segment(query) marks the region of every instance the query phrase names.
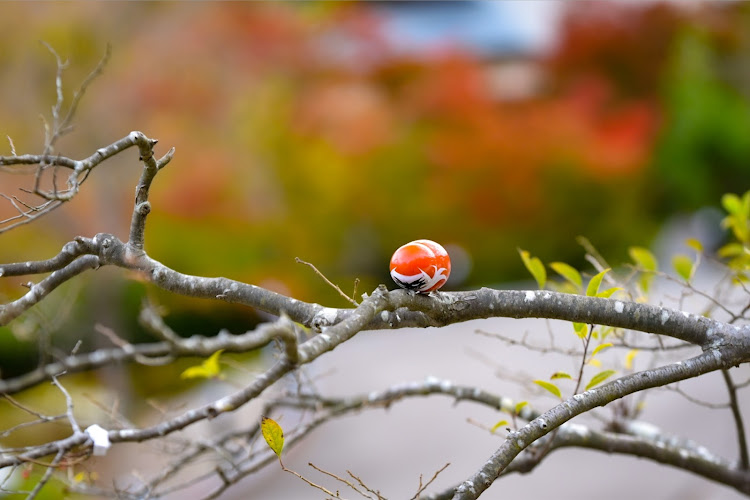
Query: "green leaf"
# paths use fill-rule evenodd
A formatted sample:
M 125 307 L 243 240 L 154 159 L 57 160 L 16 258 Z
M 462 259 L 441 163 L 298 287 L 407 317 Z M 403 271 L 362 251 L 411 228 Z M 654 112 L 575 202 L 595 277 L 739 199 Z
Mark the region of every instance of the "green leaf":
M 648 271 L 656 271 L 658 267 L 657 261 L 654 255 L 647 249 L 643 247 L 633 246 L 628 249 L 628 252 L 631 258 L 639 268 Z
M 507 426 L 509 424 L 507 420 L 501 420 L 495 424 L 490 430 L 490 432 L 494 434 L 497 429 L 501 427 Z
M 739 243 L 730 243 L 723 246 L 717 251 L 717 255 L 722 258 L 735 257 L 741 255 L 745 253 L 745 249 L 743 245 Z
M 599 384 L 617 372 L 613 370 L 605 370 L 600 372 L 593 376 L 585 388 L 586 391 L 593 387 Z
M 594 296 L 598 293 L 599 287 L 602 281 L 605 274 L 610 271 L 610 268 L 607 268 L 591 278 L 586 290 L 586 296 Z
M 608 348 L 613 346 L 613 344 L 611 343 L 604 343 L 606 344 L 601 344 L 596 347 L 592 352 L 591 355 L 592 357 L 596 355 L 598 353 Z
M 728 193 L 722 196 L 721 203 L 724 208 L 729 214 L 736 215 L 742 215 L 742 203 L 739 197 L 732 193 Z
M 694 238 L 688 238 L 685 242 L 687 246 L 688 246 L 694 250 L 699 253 L 703 253 L 704 249 L 702 243 L 698 240 Z
M 587 334 L 587 325 L 588 324 L 584 323 L 573 322 L 574 331 L 579 338 L 585 338 Z
M 578 289 L 582 289 L 582 278 L 580 273 L 576 269 L 569 265 L 563 262 L 553 262 L 548 265 L 554 270 L 554 271 L 567 280 L 572 284 Z
M 219 362 L 219 358 L 224 349 L 220 349 L 212 354 L 209 358 L 205 359 L 200 365 L 192 366 L 188 368 L 181 373 L 181 378 L 185 379 L 198 378 L 223 378 Z
M 561 399 L 561 393 L 559 388 L 555 385 L 549 382 L 542 380 L 535 380 L 534 383 L 545 389 L 557 397 L 557 398 Z
M 525 266 L 537 282 L 540 289 L 543 289 L 546 283 L 546 271 L 544 266 L 538 257 L 531 257 L 529 252 L 524 250 L 518 249 L 520 255 Z
M 551 380 L 560 379 L 572 379 L 571 375 L 565 372 L 558 371 L 558 372 L 553 373 L 550 378 Z
M 741 199 L 736 194 L 725 194 L 722 198 L 722 204 L 729 215 L 722 220 L 721 225 L 722 227 L 731 229 L 736 238 L 743 243 L 747 243 L 750 238 L 750 227 L 749 223 L 750 213 L 750 190 L 743 195 Z
M 685 255 L 679 254 L 681 255 L 675 255 L 672 260 L 672 264 L 675 270 L 679 276 L 687 282 L 691 280 L 694 270 L 694 264 L 693 260 L 689 257 Z
M 268 445 L 281 461 L 281 454 L 284 444 L 284 439 L 283 430 L 279 424 L 270 418 L 263 417 L 261 423 L 261 431 L 264 438 Z
M 528 405 L 528 402 L 526 401 L 521 401 L 515 405 L 515 415 L 520 415 L 521 410 L 526 406 Z

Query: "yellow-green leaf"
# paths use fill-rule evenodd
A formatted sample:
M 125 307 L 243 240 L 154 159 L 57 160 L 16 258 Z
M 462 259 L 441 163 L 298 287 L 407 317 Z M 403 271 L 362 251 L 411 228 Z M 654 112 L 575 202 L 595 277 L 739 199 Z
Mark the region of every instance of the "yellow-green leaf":
M 582 279 L 580 273 L 576 269 L 569 265 L 563 262 L 553 262 L 548 265 L 554 270 L 554 271 L 574 285 L 578 290 L 582 289 Z
M 521 410 L 526 406 L 528 405 L 528 402 L 526 401 L 520 401 L 522 402 L 518 402 L 515 406 L 515 415 L 520 415 Z
M 681 255 L 675 255 L 672 260 L 672 264 L 675 270 L 680 277 L 686 281 L 690 281 L 692 278 L 694 270 L 694 264 L 693 260 L 689 257 L 685 255 L 679 254 Z
M 525 266 L 537 282 L 540 289 L 544 288 L 546 281 L 546 271 L 544 266 L 538 257 L 531 257 L 529 251 L 518 249 L 519 253 Z
M 601 344 L 596 347 L 592 352 L 591 355 L 592 357 L 596 355 L 598 353 L 610 347 L 612 347 L 613 343 L 604 343 L 606 344 Z
M 601 283 L 605 274 L 611 270 L 608 268 L 599 273 L 592 277 L 587 287 L 586 292 L 586 296 L 595 296 L 598 292 Z
M 586 391 L 593 387 L 599 384 L 617 372 L 613 370 L 605 370 L 600 372 L 593 376 L 585 388 Z
M 585 338 L 587 334 L 587 324 L 584 323 L 574 322 L 573 323 L 574 330 L 577 336 L 581 338 Z
M 270 418 L 263 417 L 261 423 L 261 431 L 264 438 L 268 445 L 280 460 L 284 444 L 284 439 L 283 430 L 279 424 Z
M 600 292 L 598 292 L 595 296 L 597 297 L 608 298 L 615 293 L 623 289 L 620 287 L 613 287 Z
M 598 359 L 594 358 L 590 358 L 587 363 L 588 364 L 592 366 L 601 367 L 602 365 L 601 361 Z
M 188 368 L 181 373 L 181 378 L 185 379 L 196 378 L 223 378 L 219 361 L 219 358 L 224 349 L 220 349 L 212 354 L 210 357 L 205 360 L 199 365 L 193 366 Z
M 635 356 L 639 353 L 638 349 L 632 349 L 627 352 L 625 359 L 625 368 L 629 370 L 632 369 Z
M 558 379 L 572 379 L 572 376 L 565 372 L 560 371 L 553 373 L 550 378 L 551 380 Z
M 704 249 L 702 243 L 698 240 L 694 238 L 690 238 L 685 241 L 685 242 L 687 246 L 688 246 L 694 250 L 699 253 L 703 253 Z
M 501 427 L 509 425 L 507 420 L 501 420 L 495 424 L 490 430 L 490 432 L 494 434 L 497 429 Z
M 557 397 L 561 399 L 561 393 L 559 388 L 555 385 L 549 382 L 542 380 L 535 380 L 534 383 L 545 389 Z
M 722 196 L 721 203 L 725 210 L 729 213 L 734 215 L 738 214 L 742 214 L 742 203 L 740 199 L 736 194 L 728 193 Z
M 628 252 L 631 258 L 639 268 L 648 271 L 656 271 L 658 267 L 657 261 L 654 255 L 647 249 L 643 247 L 633 246 L 628 249 Z
M 722 258 L 735 257 L 743 254 L 746 252 L 745 248 L 742 244 L 736 243 L 730 243 L 723 246 L 717 251 L 717 255 Z

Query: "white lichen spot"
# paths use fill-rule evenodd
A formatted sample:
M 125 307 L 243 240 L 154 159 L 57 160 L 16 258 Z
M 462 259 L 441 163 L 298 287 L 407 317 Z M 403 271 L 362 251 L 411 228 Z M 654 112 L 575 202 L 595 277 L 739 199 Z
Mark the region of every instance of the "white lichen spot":
M 547 428 L 547 424 L 545 420 L 541 418 L 538 418 L 537 420 L 539 425 L 542 429 L 546 429 Z
M 548 299 L 552 297 L 551 293 L 547 292 L 546 292 L 541 296 L 545 299 Z
M 431 375 L 430 375 L 425 378 L 425 385 L 432 386 L 439 386 L 441 379 Z
M 685 318 L 689 318 L 690 314 L 688 312 L 684 311 L 682 311 L 682 313 Z
M 319 312 L 318 316 L 329 325 L 334 323 L 336 319 L 337 315 L 337 310 L 333 308 L 325 308 Z
M 4 274 L 4 269 L 2 268 L 0 268 L 0 276 L 1 278 Z
M 88 355 L 91 363 L 96 364 L 101 363 L 108 359 L 107 354 L 104 350 L 96 350 L 94 351 L 93 351 Z
M 525 297 L 524 301 L 527 302 L 531 302 L 535 300 L 536 298 L 536 293 L 533 291 L 528 291 L 525 293 Z
M 665 310 L 663 310 L 660 317 L 661 321 L 662 326 L 663 325 L 668 321 L 669 317 L 669 312 Z
M 389 312 L 384 310 L 385 311 L 382 311 L 380 315 L 381 319 L 383 322 L 387 322 L 389 318 Z
M 25 267 L 30 268 L 32 265 L 32 263 L 30 262 L 26 262 L 25 265 Z
M 321 333 L 320 335 L 319 333 L 319 338 L 321 338 L 324 342 L 329 343 L 330 343 L 331 338 L 330 335 L 329 335 L 325 333 Z
M 214 406 L 218 413 L 222 413 L 234 410 L 235 409 L 234 405 L 230 402 L 228 398 L 224 398 L 217 401 Z
M 525 444 L 523 440 L 522 439 L 518 439 L 517 438 L 516 443 L 520 448 L 524 448 Z
M 658 426 L 642 421 L 631 421 L 627 426 L 627 431 L 635 436 L 650 440 L 656 440 L 662 435 L 662 431 Z
M 617 302 L 616 300 L 614 307 L 616 312 L 618 313 L 622 313 L 624 310 L 624 303 L 618 300 Z
M 134 436 L 136 431 L 133 429 L 124 429 L 119 431 L 119 436 L 120 434 L 121 439 L 126 440 Z
M 710 462 L 715 463 L 717 462 L 715 457 L 711 453 L 708 449 L 703 446 L 697 446 L 694 450 L 697 455 L 703 460 Z
M 453 385 L 451 381 L 447 380 L 443 380 L 440 384 L 440 389 L 445 392 L 449 392 L 452 389 Z
M 505 397 L 501 397 L 500 402 L 500 409 L 504 411 L 511 409 L 515 410 L 515 406 L 513 400 L 509 398 Z
M 230 290 L 233 292 L 237 292 L 239 288 L 239 285 L 236 283 L 232 283 L 230 287 Z

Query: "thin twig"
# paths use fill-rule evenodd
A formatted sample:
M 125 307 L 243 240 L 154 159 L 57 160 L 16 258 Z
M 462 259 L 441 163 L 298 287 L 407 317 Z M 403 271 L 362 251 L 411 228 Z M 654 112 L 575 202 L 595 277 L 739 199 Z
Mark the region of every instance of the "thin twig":
M 362 492 L 355 487 L 352 483 L 345 479 L 340 477 L 333 473 L 325 470 L 318 467 L 312 463 L 308 463 L 308 465 L 323 474 L 333 478 L 340 482 L 344 483 L 352 489 L 363 497 L 371 499 L 372 497 Z
M 34 488 L 27 497 L 27 500 L 32 500 L 37 497 L 37 496 L 41 490 L 47 483 L 50 479 L 55 469 L 64 456 L 64 450 L 59 450 L 52 462 L 49 465 L 43 476 L 39 481 Z
M 329 280 L 323 273 L 318 270 L 314 264 L 304 261 L 296 256 L 295 259 L 296 263 L 304 264 L 311 267 L 318 276 L 322 278 L 325 282 L 336 290 L 343 298 L 356 307 L 360 305 L 358 302 L 352 298 L 348 296 L 336 285 Z
M 76 434 L 81 433 L 81 429 L 75 418 L 73 410 L 74 410 L 73 401 L 72 397 L 62 384 L 59 383 L 57 376 L 52 376 L 52 383 L 62 392 L 65 397 L 66 401 L 66 414 L 71 426 Z
M 429 481 L 422 486 L 422 475 L 420 475 L 420 486 L 418 490 L 411 500 L 418 500 L 421 494 L 438 476 L 442 472 L 448 467 L 450 466 L 450 463 L 446 463 L 443 467 L 437 470 Z
M 730 375 L 728 370 L 721 370 L 727 388 L 730 400 L 730 404 L 735 423 L 736 424 L 738 444 L 740 455 L 740 460 L 742 468 L 746 470 L 750 468 L 750 460 L 748 456 L 748 446 L 742 416 L 737 399 L 736 388 Z
M 378 491 L 374 490 L 368 486 L 364 482 L 361 478 L 351 472 L 351 471 L 347 470 L 347 473 L 354 479 L 358 482 L 360 486 L 370 493 L 374 494 L 377 498 L 377 500 L 386 500 Z
M 294 475 L 305 482 L 311 486 L 324 492 L 334 498 L 340 499 L 341 498 L 338 493 L 334 493 L 324 487 L 313 482 L 304 477 L 298 473 L 292 470 L 285 467 L 282 462 L 281 466 L 283 471 L 290 473 Z

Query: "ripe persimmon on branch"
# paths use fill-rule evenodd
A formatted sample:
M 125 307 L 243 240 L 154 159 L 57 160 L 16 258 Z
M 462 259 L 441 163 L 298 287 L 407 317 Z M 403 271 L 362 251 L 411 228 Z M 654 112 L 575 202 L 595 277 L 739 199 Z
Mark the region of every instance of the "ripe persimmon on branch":
M 583 350 L 570 352 L 580 363 L 577 375 L 557 371 L 550 380 L 535 381 L 559 401 L 547 410 L 483 390 L 480 385 L 462 387 L 447 380 L 431 378 L 345 398 L 329 398 L 303 385 L 298 391 L 264 399 L 263 416 L 285 408 L 312 413 L 313 417 L 286 432 L 286 447 L 295 446 L 315 429 L 331 420 L 366 409 L 386 407 L 411 398 L 443 396 L 492 408 L 511 415 L 512 425 L 503 420 L 489 430 L 492 435 L 505 426 L 508 434 L 491 457 L 477 457 L 475 473 L 467 478 L 453 478 L 454 486 L 429 494 L 432 481 L 419 487 L 418 498 L 475 499 L 506 473 L 532 471 L 550 452 L 572 446 L 641 457 L 680 468 L 750 495 L 750 472 L 743 419 L 730 369 L 750 361 L 750 328 L 747 324 L 750 296 L 744 285 L 748 268 L 750 197 L 725 196 L 723 203 L 729 214 L 725 223 L 736 239 L 718 253 L 744 294 L 738 307 L 716 302 L 725 320 L 645 303 L 651 278 L 660 274 L 655 257 L 643 248 L 630 249 L 636 265 L 620 274 L 610 270 L 593 251 L 588 254 L 597 271 L 584 290 L 581 272 L 564 263 L 549 264 L 564 280 L 550 286 L 542 261 L 521 250 L 522 260 L 539 284 L 539 290 L 501 290 L 489 288 L 456 292 L 391 290 L 382 285 L 345 308 L 328 307 L 295 299 L 252 284 L 225 277 L 205 277 L 182 273 L 148 255 L 145 228 L 153 206 L 148 198 L 158 173 L 176 157 L 174 147 L 158 158 L 155 140 L 136 130 L 79 160 L 52 153 L 57 139 L 66 132 L 84 89 L 107 61 L 104 57 L 62 118 L 62 61 L 51 49 L 58 62 L 57 99 L 41 154 L 17 154 L 11 140 L 11 154 L 0 158 L 3 170 L 32 167 L 33 187 L 26 191 L 44 200 L 35 206 L 10 193 L 2 195 L 19 213 L 4 222 L 0 232 L 34 220 L 74 196 L 92 169 L 113 157 L 137 148 L 140 167 L 127 242 L 103 229 L 93 236 L 75 236 L 47 259 L 0 264 L 0 279 L 28 275 L 27 289 L 0 305 L 0 326 L 10 325 L 52 294 L 57 288 L 85 273 L 107 266 L 120 269 L 153 287 L 178 295 L 247 306 L 274 315 L 276 319 L 245 333 L 184 338 L 167 325 L 154 305 L 145 301 L 138 320 L 156 338 L 156 342 L 132 344 L 109 331 L 114 347 L 66 354 L 27 373 L 0 380 L 0 393 L 8 403 L 34 418 L 24 426 L 66 421 L 70 435 L 39 444 L 0 448 L 0 481 L 4 490 L 19 490 L 16 477 L 30 466 L 44 469 L 28 496 L 33 497 L 54 479 L 77 493 L 128 498 L 158 497 L 203 480 L 215 485 L 205 498 L 215 498 L 244 478 L 273 463 L 281 451 L 252 446 L 262 431 L 261 420 L 202 440 L 188 440 L 167 467 L 124 488 L 72 478 L 62 472 L 87 463 L 92 455 L 117 454 L 120 443 L 164 442 L 186 428 L 236 410 L 257 399 L 286 375 L 293 374 L 364 330 L 439 327 L 485 318 L 546 318 L 570 322 Z M 114 425 L 103 421 L 77 422 L 74 410 L 77 400 L 65 389 L 65 376 L 97 369 L 118 362 L 165 366 L 184 356 L 206 359 L 183 377 L 220 377 L 222 353 L 252 351 L 271 344 L 278 346 L 274 361 L 235 390 L 149 425 L 135 425 L 126 420 Z M 739 459 L 729 460 L 692 441 L 658 431 L 638 419 L 638 411 L 620 411 L 599 429 L 570 421 L 576 416 L 619 401 L 631 394 L 701 376 L 714 371 L 722 372 L 736 429 Z M 637 346 L 656 336 L 659 348 L 680 356 L 682 346 L 692 346 L 701 352 L 639 371 L 629 368 L 621 377 L 608 368 L 585 380 L 583 368 L 607 348 L 628 348 L 631 361 Z M 59 415 L 48 415 L 19 402 L 14 395 L 49 381 L 65 396 L 66 408 Z M 674 259 L 679 282 L 689 291 L 702 293 L 691 281 L 699 261 Z M 219 462 L 196 477 L 175 484 L 168 482 L 209 456 Z M 375 492 L 350 472 L 351 479 L 336 477 L 327 493 L 340 481 L 365 497 Z M 59 168 L 71 171 L 65 189 L 57 186 L 56 173 Z M 575 380 L 575 387 L 567 397 L 557 381 L 564 378 Z M 41 176 L 52 171 L 52 188 L 41 188 Z M 20 426 L 0 430 L 0 437 L 11 436 Z M 599 290 L 606 281 L 617 286 Z M 511 341 L 531 348 L 524 339 Z M 706 253 L 695 243 L 699 255 Z

